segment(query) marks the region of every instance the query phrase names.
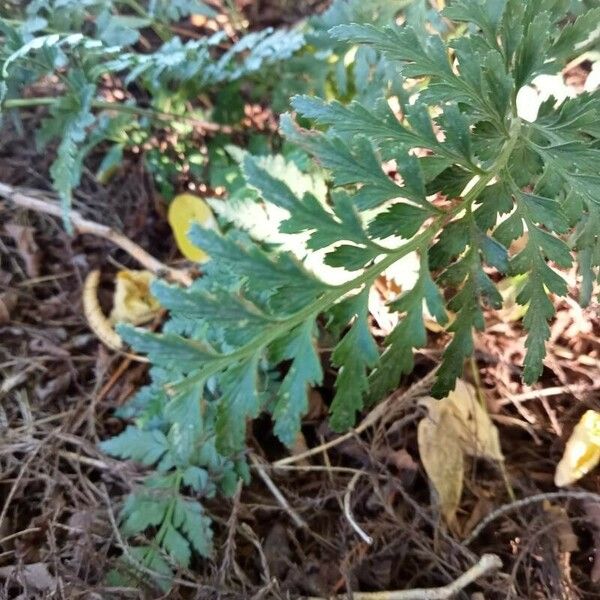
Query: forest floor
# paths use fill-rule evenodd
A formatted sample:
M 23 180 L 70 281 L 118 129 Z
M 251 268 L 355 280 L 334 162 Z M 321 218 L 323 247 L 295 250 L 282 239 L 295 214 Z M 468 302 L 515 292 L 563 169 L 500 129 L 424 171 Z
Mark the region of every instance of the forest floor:
M 542 378 L 534 388 L 524 387 L 519 378 L 524 351 L 522 326 L 508 311 L 488 315 L 486 332 L 475 335 L 475 357 L 465 376 L 483 395 L 500 435 L 507 485 L 500 469 L 483 461 L 469 462 L 456 531 L 447 531 L 432 508 L 428 482 L 418 459 L 417 424 L 424 414 L 417 401 L 438 361 L 447 334 L 431 331 L 428 347 L 416 354 L 416 370 L 387 401 L 385 415 L 339 443 L 325 421 L 333 377 L 311 395 L 311 410 L 304 423 L 302 442 L 309 448 L 330 444 L 307 458 L 296 457 L 283 469 L 269 466 L 288 455 L 272 436 L 269 419 L 261 418 L 253 426 L 248 442 L 290 507 L 284 508 L 259 475 L 232 500 L 207 505 L 215 521 L 216 555 L 213 562 L 198 561 L 166 598 L 297 598 L 304 595 L 322 597 L 351 590 L 389 590 L 443 585 L 460 576 L 485 553 L 498 554 L 504 566 L 469 589 L 464 598 L 600 598 L 600 505 L 565 493 L 511 508 L 511 493 L 518 499 L 555 491 L 554 472 L 572 429 L 586 409 L 600 409 L 600 306 L 596 303 L 583 310 L 575 302 L 575 273 L 566 273 L 573 294 L 559 301 Z M 148 366 L 108 350 L 89 329 L 82 308 L 82 288 L 87 272 L 101 268 L 106 284 L 121 266 L 135 268 L 139 265 L 111 243 L 92 236 L 68 237 L 57 218 L 19 210 L 2 202 L 0 212 L 0 598 L 46 598 L 85 599 L 150 597 L 135 589 L 106 587 L 105 576 L 121 550 L 116 520 L 122 500 L 143 473 L 137 466 L 110 459 L 98 450 L 98 442 L 119 432 L 125 424 L 112 414 L 146 381 Z M 113 180 L 102 186 L 87 168 L 75 204 L 88 218 L 114 227 L 170 265 L 178 256 L 160 201 L 140 155 L 129 154 Z M 0 138 L 0 182 L 50 194 L 49 155 L 37 153 L 32 135 L 44 113 L 40 109 L 24 114 L 22 132 L 6 123 Z M 600 469 L 579 481 L 576 489 L 600 493 Z M 484 516 L 504 506 L 493 521 L 481 531 L 474 529 Z M 110 286 L 102 284 L 98 293 L 105 310 L 110 306 Z M 281 17 L 267 12 L 260 15 L 271 25 Z M 362 540 L 351 520 L 372 539 Z

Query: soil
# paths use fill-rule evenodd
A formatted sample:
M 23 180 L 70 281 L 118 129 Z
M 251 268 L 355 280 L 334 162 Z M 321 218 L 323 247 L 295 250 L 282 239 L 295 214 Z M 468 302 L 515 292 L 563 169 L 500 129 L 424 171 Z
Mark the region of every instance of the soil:
M 207 506 L 215 520 L 216 552 L 213 562 L 197 560 L 168 595 L 106 586 L 106 577 L 120 552 L 116 520 L 123 499 L 142 475 L 140 467 L 108 458 L 98 450 L 98 442 L 120 431 L 124 425 L 113 412 L 146 381 L 147 367 L 105 348 L 91 331 L 82 313 L 82 283 L 91 269 L 102 269 L 101 301 L 108 310 L 112 277 L 120 266 L 139 268 L 132 258 L 108 242 L 89 236 L 69 237 L 55 218 L 18 210 L 3 201 L 0 214 L 0 598 L 122 599 L 137 598 L 295 598 L 348 592 L 442 586 L 460 576 L 486 552 L 499 555 L 504 566 L 461 592 L 463 598 L 530 598 L 571 599 L 600 597 L 600 504 L 563 495 L 502 512 L 467 545 L 463 543 L 486 514 L 517 499 L 554 491 L 553 474 L 573 427 L 587 409 L 600 410 L 600 307 L 597 302 L 584 309 L 576 305 L 576 273 L 566 273 L 572 295 L 558 303 L 542 379 L 534 388 L 524 387 L 519 379 L 524 352 L 522 324 L 506 315 L 488 314 L 486 332 L 476 335 L 476 355 L 465 376 L 479 387 L 500 434 L 507 485 L 498 465 L 482 460 L 469 460 L 456 530 L 449 531 L 435 509 L 417 449 L 416 429 L 424 411 L 405 392 L 436 368 L 446 336 L 432 331 L 427 348 L 417 354 L 414 374 L 402 381 L 390 403 L 391 411 L 373 427 L 284 471 L 270 468 L 270 462 L 288 455 L 273 439 L 268 418 L 255 422 L 248 442 L 292 510 L 285 510 L 258 476 L 234 498 Z M 160 199 L 140 155 L 130 154 L 109 184 L 101 185 L 94 176 L 92 156 L 74 203 L 90 219 L 114 226 L 166 263 L 173 264 L 177 256 Z M 0 141 L 0 182 L 52 194 L 48 171 L 52 153 L 38 153 L 32 140 L 43 111 L 24 112 L 21 128 L 5 122 Z M 335 439 L 325 419 L 332 388 L 328 384 L 311 395 L 311 412 L 305 421 L 299 451 Z M 284 1 L 272 1 L 264 11 L 244 7 L 260 26 L 281 23 Z M 600 494 L 600 470 L 578 481 L 576 489 Z M 373 540 L 368 544 L 351 525 L 344 501 L 358 526 Z M 294 522 L 291 513 L 301 518 L 302 526 Z M 307 11 L 318 4 L 306 2 Z

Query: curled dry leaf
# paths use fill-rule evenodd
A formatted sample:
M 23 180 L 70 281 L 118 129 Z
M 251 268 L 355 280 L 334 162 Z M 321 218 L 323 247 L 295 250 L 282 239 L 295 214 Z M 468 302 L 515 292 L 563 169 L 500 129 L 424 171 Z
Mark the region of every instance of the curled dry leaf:
M 451 424 L 454 418 L 449 410 L 448 405 L 437 402 L 430 405 L 429 414 L 418 423 L 418 442 L 420 457 L 428 477 L 437 495 L 440 510 L 445 520 L 452 529 L 457 529 L 456 514 L 462 493 L 464 461 L 463 450 Z
M 600 461 L 600 413 L 589 409 L 580 419 L 567 442 L 563 456 L 557 466 L 554 479 L 556 486 L 561 487 L 571 485 L 597 466 Z
M 192 194 L 185 194 L 177 195 L 169 205 L 168 214 L 168 221 L 171 227 L 178 247 L 182 254 L 188 259 L 194 262 L 203 263 L 209 259 L 208 255 L 200 248 L 192 243 L 187 236 L 193 223 L 197 223 L 206 228 L 215 229 L 219 229 L 210 206 L 201 198 Z
M 517 298 L 527 281 L 526 275 L 518 275 L 516 276 L 508 277 L 500 281 L 497 286 L 503 300 L 502 308 L 498 310 L 496 314 L 501 321 L 506 322 L 513 322 L 521 320 L 527 311 L 528 306 L 517 303 Z
M 119 335 L 113 330 L 111 322 L 104 314 L 98 300 L 97 293 L 100 280 L 100 270 L 94 270 L 89 273 L 84 283 L 82 298 L 84 313 L 89 326 L 99 339 L 107 346 L 115 350 L 122 350 L 123 343 Z
M 113 300 L 113 307 L 110 317 L 112 323 L 123 322 L 138 325 L 151 321 L 160 311 L 160 304 L 150 292 L 150 286 L 155 276 L 148 270 L 122 270 L 117 273 L 115 280 L 115 290 Z
M 420 403 L 428 408 L 428 416 L 421 420 L 418 427 L 418 442 L 420 455 L 426 472 L 439 497 L 440 507 L 447 522 L 452 527 L 455 522 L 455 514 L 459 504 L 463 481 L 464 455 L 499 461 L 505 460 L 500 447 L 498 432 L 485 409 L 479 404 L 474 388 L 469 384 L 459 379 L 453 392 L 443 399 L 424 398 Z

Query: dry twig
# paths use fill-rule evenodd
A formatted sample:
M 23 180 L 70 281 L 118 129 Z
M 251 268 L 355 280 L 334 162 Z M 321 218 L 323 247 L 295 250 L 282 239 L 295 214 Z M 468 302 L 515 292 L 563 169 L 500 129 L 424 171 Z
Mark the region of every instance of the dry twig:
M 536 494 L 504 505 L 489 514 L 476 526 L 468 537 L 463 540 L 463 544 L 467 546 L 474 541 L 489 524 L 505 514 L 534 503 L 559 499 L 589 500 L 595 502 L 600 503 L 600 494 L 584 491 L 577 491 L 563 490 L 561 491 Z
M 349 594 L 341 594 L 333 597 L 340 600 L 345 600 L 349 598 L 353 600 L 445 600 L 451 598 L 466 587 L 481 577 L 502 567 L 502 563 L 499 557 L 493 554 L 484 554 L 476 564 L 451 583 L 441 587 L 433 588 L 418 588 L 406 590 L 371 592 L 353 592 Z M 301 600 L 325 600 L 318 597 L 305 597 Z
M 155 274 L 166 277 L 173 281 L 186 286 L 190 285 L 192 281 L 190 274 L 186 271 L 170 267 L 161 262 L 124 235 L 107 226 L 86 219 L 75 210 L 70 210 L 69 218 L 76 232 L 80 234 L 89 234 L 109 240 L 122 249 L 139 262 L 144 267 Z M 60 217 L 62 216 L 62 208 L 55 202 L 23 193 L 12 186 L 0 182 L 0 196 L 10 201 L 15 205 L 25 209 Z
M 351 526 L 363 541 L 369 545 L 373 545 L 373 538 L 366 533 L 359 525 L 354 518 L 351 508 L 351 497 L 359 477 L 365 473 L 362 472 L 356 472 L 349 482 L 344 496 L 344 500 L 343 504 L 344 508 L 344 515 Z
M 308 525 L 292 507 L 272 480 L 258 458 L 254 453 L 250 453 L 249 456 L 252 463 L 259 475 L 281 507 L 286 511 L 297 527 L 301 528 L 308 529 Z

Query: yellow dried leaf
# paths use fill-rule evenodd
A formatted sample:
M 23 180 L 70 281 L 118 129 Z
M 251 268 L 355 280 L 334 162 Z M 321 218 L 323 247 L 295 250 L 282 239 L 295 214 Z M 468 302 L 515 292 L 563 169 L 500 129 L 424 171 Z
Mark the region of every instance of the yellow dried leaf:
M 474 387 L 458 378 L 454 391 L 450 392 L 447 397 L 437 400 L 429 397 L 421 400 L 420 404 L 426 406 L 430 414 L 434 410 L 446 410 L 450 415 L 448 423 L 462 450 L 466 455 L 500 461 L 504 460 L 500 446 L 498 430 L 491 420 L 488 413 L 479 403 Z
M 429 409 L 429 415 L 420 421 L 418 427 L 418 445 L 421 460 L 428 477 L 437 495 L 441 514 L 451 529 L 458 530 L 456 512 L 459 506 L 463 488 L 464 466 L 464 459 L 463 452 L 452 425 L 453 416 L 447 406 L 432 400 Z
M 193 223 L 197 223 L 206 228 L 217 229 L 218 227 L 212 211 L 208 204 L 201 198 L 192 194 L 185 193 L 177 196 L 173 199 L 169 206 L 168 213 L 168 221 L 171 227 L 178 247 L 182 254 L 188 259 L 192 261 L 202 263 L 207 261 L 209 257 L 202 249 L 195 245 L 189 240 L 188 235 L 191 227 Z
M 597 466 L 600 461 L 600 413 L 589 409 L 582 417 L 574 429 L 568 441 L 562 458 L 557 466 L 554 479 L 556 486 L 561 487 L 571 485 Z
M 150 285 L 155 277 L 151 272 L 144 270 L 122 270 L 117 273 L 115 280 L 115 290 L 113 300 L 113 307 L 110 317 L 112 323 L 122 322 L 140 325 L 153 319 L 160 310 L 160 305 L 150 292 Z
M 98 300 L 97 293 L 100 280 L 100 270 L 94 270 L 89 273 L 85 280 L 82 297 L 84 313 L 90 327 L 99 339 L 107 346 L 115 350 L 121 350 L 123 345 L 122 338 L 113 330 L 111 321 L 104 315 Z
M 452 423 L 463 450 L 468 455 L 500 461 L 504 460 L 500 445 L 498 431 L 487 411 L 480 404 L 474 387 L 458 378 L 455 389 L 441 402 L 447 402 L 454 418 Z

